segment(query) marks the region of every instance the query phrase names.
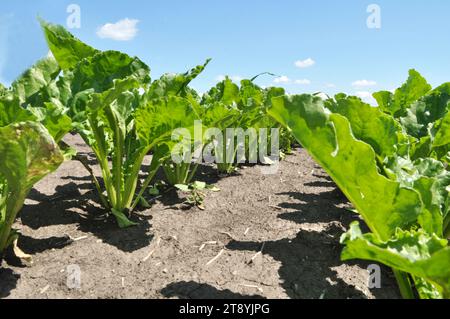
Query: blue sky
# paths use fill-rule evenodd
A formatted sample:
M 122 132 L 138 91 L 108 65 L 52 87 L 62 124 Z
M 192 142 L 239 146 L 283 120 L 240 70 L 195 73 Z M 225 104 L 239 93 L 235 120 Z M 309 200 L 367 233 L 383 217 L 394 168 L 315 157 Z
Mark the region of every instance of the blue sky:
M 100 0 L 22 0 L 8 1 L 2 0 L 0 4 L 0 82 L 9 83 L 36 60 L 46 55 L 48 51 L 36 18 L 40 16 L 49 21 L 66 25 L 68 5 L 75 3 L 81 8 L 81 29 L 70 29 L 77 37 L 99 49 L 114 49 L 138 56 L 152 67 L 152 76 L 157 77 L 166 72 L 182 72 L 202 62 L 209 57 L 213 59 L 205 72 L 192 85 L 202 92 L 211 86 L 223 75 L 230 75 L 236 79 L 253 76 L 266 71 L 282 76 L 278 79 L 267 76 L 258 79 L 258 84 L 265 86 L 274 85 L 283 86 L 292 93 L 321 91 L 330 94 L 341 92 L 363 95 L 382 89 L 392 90 L 406 80 L 408 68 L 417 68 L 434 86 L 450 80 L 450 18 L 450 1 L 446 0 L 313 0 L 270 0 L 223 1 L 213 0 L 176 0 L 163 1 L 141 0 L 114 1 Z M 366 8 L 374 2 L 381 10 L 381 29 L 372 29 L 367 26 L 368 13 Z M 121 21 L 118 25 L 104 27 L 106 23 L 115 24 Z

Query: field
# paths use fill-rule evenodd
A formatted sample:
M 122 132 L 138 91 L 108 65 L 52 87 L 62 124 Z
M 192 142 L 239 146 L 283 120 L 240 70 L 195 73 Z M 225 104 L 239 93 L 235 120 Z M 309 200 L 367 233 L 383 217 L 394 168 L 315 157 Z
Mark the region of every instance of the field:
M 221 191 L 206 197 L 206 210 L 186 209 L 174 190 L 162 196 L 152 208 L 138 212 L 140 226 L 120 231 L 112 220 L 105 222 L 101 218 L 94 190 L 83 167 L 77 162 L 66 162 L 58 171 L 41 182 L 31 194 L 17 227 L 22 230 L 21 248 L 34 255 L 34 265 L 30 267 L 13 267 L 9 270 L 2 270 L 0 280 L 3 284 L 0 293 L 1 297 L 21 298 L 277 298 L 397 298 L 395 283 L 388 270 L 383 271 L 382 288 L 369 290 L 367 286 L 368 276 L 366 263 L 353 263 L 346 265 L 341 263 L 339 238 L 355 215 L 346 210 L 349 204 L 323 171 L 310 158 L 302 149 L 282 163 L 279 175 L 262 176 L 258 167 L 245 167 L 233 176 L 220 178 L 210 167 L 203 167 L 197 178 L 209 181 L 218 179 L 217 184 Z M 82 285 L 80 290 L 66 288 L 66 266 L 78 263 L 82 272 Z M 90 152 L 77 136 L 68 136 L 68 141 L 77 145 L 79 152 Z M 212 263 L 207 265 L 223 248 L 223 254 Z M 215 242 L 207 245 L 199 252 L 202 243 Z M 70 239 L 84 238 L 74 243 Z M 257 254 L 263 246 L 262 254 Z M 151 257 L 143 261 L 152 252 Z
M 373 92 L 374 106 L 353 95 L 291 94 L 281 87 L 256 85 L 259 76 L 275 76 L 269 72 L 236 81 L 226 75 L 204 93 L 190 86 L 210 66 L 211 58 L 183 73 L 166 73 L 154 80 L 149 66 L 140 59 L 118 51 L 101 51 L 81 41 L 60 25 L 39 21 L 51 53 L 31 66 L 8 87 L 0 84 L 0 297 L 19 298 L 342 298 L 450 299 L 450 81 L 434 88 L 418 71 L 410 68 L 407 80 L 396 90 Z

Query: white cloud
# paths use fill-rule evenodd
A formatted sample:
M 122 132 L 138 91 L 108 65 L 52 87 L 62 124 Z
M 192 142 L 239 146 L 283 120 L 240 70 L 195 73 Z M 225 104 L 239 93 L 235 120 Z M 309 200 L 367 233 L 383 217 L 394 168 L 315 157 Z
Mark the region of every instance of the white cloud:
M 370 87 L 375 86 L 378 84 L 374 81 L 366 80 L 358 80 L 352 83 L 353 88 L 354 87 Z
M 376 100 L 373 98 L 372 93 L 365 91 L 358 91 L 360 92 L 356 92 L 355 95 L 360 98 L 365 102 L 374 106 L 376 105 Z
M 104 38 L 111 39 L 118 41 L 128 41 L 133 39 L 137 34 L 138 30 L 137 25 L 139 22 L 139 20 L 126 18 L 114 23 L 108 23 L 102 26 L 97 30 L 97 34 L 100 38 Z
M 234 82 L 239 82 L 243 80 L 243 77 L 242 77 L 238 75 L 233 75 L 235 76 L 228 76 L 228 78 L 229 78 Z M 225 80 L 226 78 L 226 76 L 224 75 L 220 75 L 216 77 L 216 81 L 220 82 Z
M 295 62 L 295 66 L 299 68 L 305 68 L 312 67 L 316 63 L 312 58 L 308 58 L 304 60 L 299 60 Z
M 305 85 L 310 85 L 311 83 L 311 81 L 307 79 L 298 79 L 294 81 L 296 83 L 294 84 Z
M 324 85 L 328 88 L 335 88 L 336 86 L 336 85 L 332 83 L 328 83 Z
M 290 77 L 285 76 L 281 76 L 279 77 L 278 77 L 274 79 L 274 83 L 280 84 L 281 83 L 289 83 L 292 81 L 288 78 Z

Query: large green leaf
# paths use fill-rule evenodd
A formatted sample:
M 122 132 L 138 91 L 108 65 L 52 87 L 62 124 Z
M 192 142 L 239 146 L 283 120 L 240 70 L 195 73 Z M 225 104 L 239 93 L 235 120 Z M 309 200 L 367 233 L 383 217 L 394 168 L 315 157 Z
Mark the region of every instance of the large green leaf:
M 398 229 L 391 239 L 382 241 L 377 237 L 370 234 L 363 235 L 356 221 L 351 226 L 349 231 L 341 237 L 341 241 L 345 246 L 342 255 L 342 260 L 359 259 L 371 260 L 379 262 L 391 267 L 425 279 L 430 282 L 438 285 L 442 288 L 445 297 L 449 298 L 450 288 L 450 247 L 447 246 L 447 241 L 434 235 L 430 235 L 421 230 L 408 232 Z
M 406 115 L 406 112 L 412 103 L 416 101 L 431 90 L 431 86 L 427 82 L 417 71 L 413 69 L 409 71 L 409 77 L 406 83 L 403 85 L 393 93 L 386 91 L 374 93 L 374 97 L 377 101 L 380 108 L 385 112 L 392 115 L 397 118 Z
M 53 57 L 49 57 L 39 61 L 33 66 L 26 71 L 16 80 L 12 83 L 11 87 L 13 92 L 19 99 L 21 104 L 28 103 L 32 103 L 34 95 L 50 84 L 50 82 L 56 79 L 60 72 L 59 65 Z
M 448 112 L 437 125 L 437 132 L 435 133 L 433 145 L 434 148 L 446 146 L 450 144 L 450 112 Z
M 429 135 L 429 130 L 434 123 L 442 118 L 446 115 L 449 108 L 448 106 L 450 101 L 450 94 L 438 92 L 434 92 L 423 97 L 419 100 L 413 103 L 407 111 L 407 115 L 399 120 L 405 128 L 408 134 L 418 139 Z
M 246 110 L 250 108 L 256 108 L 254 107 L 260 108 L 264 106 L 265 98 L 266 98 L 264 90 L 249 80 L 242 80 L 240 89 L 239 94 L 240 98 L 240 102 L 239 104 L 242 109 Z
M 209 64 L 210 60 L 209 58 L 203 65 L 200 65 L 183 74 L 165 74 L 159 79 L 154 81 L 151 85 L 146 95 L 149 100 L 166 96 L 171 95 L 179 95 L 185 97 L 189 92 L 188 87 L 189 83 L 197 77 L 206 67 Z
M 29 107 L 28 109 L 36 116 L 37 120 L 43 124 L 57 143 L 62 140 L 64 136 L 72 130 L 72 121 L 70 117 L 65 113 L 65 109 L 51 102 L 46 102 L 43 107 Z
M 137 58 L 132 58 L 125 54 L 114 51 L 105 51 L 97 54 L 80 62 L 74 70 L 65 75 L 60 84 L 68 93 L 68 97 L 65 104 L 69 109 L 69 114 L 77 130 L 85 139 L 90 145 L 94 140 L 92 129 L 87 122 L 90 115 L 93 111 L 95 117 L 98 113 L 98 109 L 112 104 L 123 93 L 137 87 L 144 85 L 150 81 L 150 69 L 142 62 Z M 131 114 L 133 110 L 128 108 L 135 104 L 119 104 L 117 106 L 122 114 Z M 101 121 L 99 117 L 96 121 Z
M 346 118 L 338 114 L 329 114 L 325 111 L 322 99 L 308 95 L 278 97 L 272 100 L 273 105 L 267 112 L 284 126 L 291 130 L 294 136 L 329 174 L 363 217 L 370 228 L 380 239 L 390 239 L 397 227 L 407 228 L 416 222 L 422 210 L 422 204 L 419 194 L 414 190 L 402 187 L 398 182 L 390 180 L 379 174 L 375 158 L 375 153 L 370 145 L 356 139 L 351 131 L 350 124 Z
M 398 122 L 391 117 L 380 111 L 380 108 L 375 108 L 363 102 L 358 97 L 348 97 L 344 95 L 337 95 L 334 100 L 327 100 L 324 105 L 333 112 L 338 113 L 346 117 L 349 121 L 351 125 L 352 131 L 356 138 L 370 144 L 377 154 L 383 158 L 396 154 L 401 151 L 401 145 L 407 143 L 407 137 L 403 134 L 402 129 Z
M 116 79 L 124 79 L 128 77 L 132 77 L 143 84 L 150 82 L 149 74 L 150 70 L 148 66 L 136 57 L 133 58 L 123 53 L 116 51 L 105 51 L 96 54 L 89 58 L 82 60 L 73 71 L 73 77 L 71 81 L 71 88 L 72 94 L 88 90 L 92 90 L 97 93 L 105 91 L 112 88 Z
M 33 122 L 16 123 L 0 128 L 0 175 L 4 176 L 8 183 L 10 189 L 28 190 L 37 182 L 45 176 L 56 169 L 64 160 L 64 158 L 58 147 L 46 129 L 41 124 Z
M 239 92 L 239 87 L 235 84 L 227 77 L 226 79 L 220 82 L 214 87 L 209 90 L 203 97 L 202 104 L 206 105 L 211 104 L 217 102 L 221 102 L 226 105 L 230 105 L 238 103 L 240 99 Z
M 193 111 L 191 103 L 185 98 L 174 96 L 169 96 L 164 98 L 154 99 L 139 107 L 136 111 L 135 117 L 136 129 L 139 139 L 147 145 L 154 145 L 163 141 L 171 139 L 172 133 L 175 129 L 182 128 L 186 128 L 191 132 L 194 126 L 194 122 L 198 119 L 196 114 Z
M 62 26 L 51 24 L 41 20 L 41 24 L 49 47 L 59 65 L 64 71 L 72 69 L 81 61 L 84 59 L 92 56 L 99 52 L 99 51 L 82 42 L 76 38 Z
M 13 123 L 28 121 L 35 121 L 36 117 L 29 111 L 21 107 L 20 102 L 17 98 L 9 94 L 0 98 L 0 127 L 3 127 Z

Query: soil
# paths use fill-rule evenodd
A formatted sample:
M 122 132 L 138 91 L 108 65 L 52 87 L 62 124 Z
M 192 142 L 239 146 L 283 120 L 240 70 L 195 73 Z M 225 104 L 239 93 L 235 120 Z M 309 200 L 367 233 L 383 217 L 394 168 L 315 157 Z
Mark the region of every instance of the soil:
M 138 211 L 133 217 L 140 225 L 126 229 L 119 229 L 111 216 L 107 217 L 98 202 L 96 192 L 84 167 L 78 161 L 65 162 L 58 171 L 39 183 L 31 193 L 15 226 L 23 233 L 18 243 L 22 250 L 33 255 L 33 264 L 24 265 L 10 256 L 0 266 L 0 297 L 7 298 L 301 298 L 399 298 L 394 278 L 390 270 L 382 267 L 380 289 L 368 289 L 368 262 L 341 262 L 339 238 L 351 222 L 358 219 L 345 198 L 330 179 L 314 162 L 304 150 L 300 149 L 281 163 L 278 174 L 263 175 L 259 166 L 243 167 L 233 176 L 217 176 L 212 167 L 202 166 L 195 179 L 216 183 L 221 192 L 208 192 L 205 201 L 205 210 L 187 207 L 182 194 L 169 190 L 153 201 L 152 208 Z M 74 146 L 82 153 L 90 155 L 90 150 L 78 136 L 68 136 L 66 142 Z M 70 272 L 74 265 L 81 270 L 81 287 L 73 287 Z

